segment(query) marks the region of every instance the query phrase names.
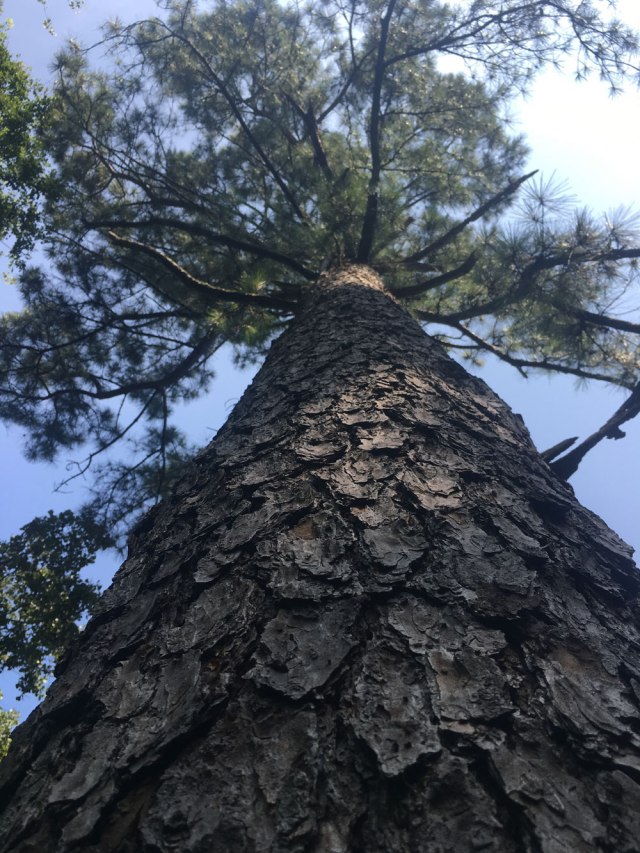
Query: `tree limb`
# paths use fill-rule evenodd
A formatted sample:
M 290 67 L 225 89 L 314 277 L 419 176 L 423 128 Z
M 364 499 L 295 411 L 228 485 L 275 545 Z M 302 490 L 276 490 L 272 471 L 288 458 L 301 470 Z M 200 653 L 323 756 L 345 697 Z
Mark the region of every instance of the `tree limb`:
M 545 461 L 550 462 L 570 447 L 576 442 L 578 437 L 576 436 L 561 441 L 541 453 L 540 454 Z
M 367 199 L 360 240 L 357 252 L 357 261 L 361 263 L 367 263 L 371 253 L 377 223 L 378 203 L 378 188 L 381 171 L 380 139 L 381 133 L 381 97 L 385 66 L 385 53 L 388 40 L 390 23 L 396 0 L 390 0 L 385 14 L 381 20 L 381 28 L 371 99 L 371 109 L 369 125 L 369 142 L 371 158 L 371 172 Z
M 605 424 L 566 455 L 551 463 L 551 467 L 557 475 L 564 479 L 568 479 L 575 473 L 586 454 L 605 438 L 615 440 L 625 437 L 625 433 L 620 429 L 620 425 L 630 420 L 640 413 L 640 382 L 638 382 L 627 399 L 605 423 Z
M 112 231 L 107 231 L 107 235 L 111 242 L 122 247 L 132 249 L 156 260 L 172 272 L 194 291 L 216 301 L 231 302 L 244 305 L 250 305 L 279 310 L 294 311 L 297 307 L 296 303 L 286 300 L 259 294 L 253 294 L 230 290 L 218 287 L 195 277 L 162 251 L 151 246 L 135 240 L 120 237 Z
M 537 274 L 543 271 L 570 264 L 593 263 L 612 260 L 634 259 L 640 257 L 640 249 L 616 249 L 603 251 L 569 251 L 548 256 L 540 255 L 524 266 L 517 282 L 508 292 L 483 303 L 466 308 L 448 315 L 436 315 L 430 312 L 416 311 L 416 316 L 429 322 L 439 322 L 447 324 L 497 312 L 510 305 L 525 299 L 530 293 Z M 621 328 L 626 321 L 617 321 L 616 328 Z M 594 320 L 594 324 L 602 325 Z M 636 331 L 632 328 L 625 330 Z M 600 316 L 593 314 L 594 318 Z
M 518 370 L 524 378 L 528 378 L 527 369 L 538 369 L 575 376 L 581 379 L 590 379 L 627 387 L 609 375 L 592 371 L 579 367 L 574 367 L 545 359 L 538 361 L 516 357 L 492 344 L 473 332 L 461 323 L 429 312 L 419 311 L 414 313 L 421 319 L 433 323 L 448 326 L 455 329 L 475 343 L 477 347 L 486 351 Z
M 313 280 L 317 279 L 317 274 L 292 258 L 279 252 L 271 250 L 256 241 L 236 238 L 215 232 L 200 224 L 167 217 L 154 216 L 141 220 L 105 219 L 84 221 L 88 228 L 148 228 L 166 226 L 192 234 L 205 237 L 212 242 L 252 254 L 258 257 L 276 261 L 290 268 L 308 280 Z
M 287 92 L 283 92 L 284 95 L 303 122 L 307 136 L 310 142 L 314 152 L 314 159 L 328 181 L 333 182 L 334 178 L 333 172 L 328 162 L 325 150 L 320 135 L 318 123 L 313 109 L 313 105 L 309 104 L 307 110 L 303 109 L 293 97 Z
M 107 400 L 113 398 L 143 391 L 160 391 L 174 384 L 186 375 L 200 360 L 209 356 L 217 339 L 221 339 L 215 349 L 223 343 L 217 330 L 213 329 L 206 334 L 192 349 L 190 353 L 178 364 L 162 376 L 156 379 L 145 379 L 138 381 L 130 382 L 108 390 L 99 387 L 98 377 L 91 377 L 96 387 L 95 392 L 85 388 L 62 388 L 47 392 L 44 396 L 29 396 L 15 392 L 8 388 L 0 388 L 0 394 L 15 395 L 21 399 L 33 402 L 42 402 L 66 396 L 81 396 L 97 400 Z
M 586 249 L 577 250 L 575 249 L 546 256 L 542 255 L 531 262 L 522 273 L 527 274 L 553 268 L 559 266 L 564 266 L 575 263 L 587 263 L 607 261 L 615 261 L 640 258 L 640 248 L 618 248 L 620 249 L 598 250 L 590 251 Z
M 392 294 L 403 299 L 407 299 L 416 298 L 428 291 L 435 289 L 448 282 L 459 278 L 471 271 L 478 259 L 477 255 L 473 253 L 459 266 L 447 272 L 441 274 L 430 279 L 427 279 L 410 286 L 394 288 L 389 289 Z
M 571 308 L 567 307 L 553 301 L 552 305 L 559 310 L 588 324 L 608 328 L 629 332 L 633 334 L 640 334 L 640 323 L 634 323 L 617 318 L 599 314 L 581 309 Z
M 536 174 L 538 170 L 535 170 L 509 183 L 504 189 L 494 195 L 463 220 L 458 223 L 438 239 L 434 241 L 421 250 L 412 254 L 405 259 L 406 264 L 422 260 L 450 243 L 471 223 L 481 218 L 490 210 L 517 191 L 520 186 Z
M 198 59 L 205 69 L 210 78 L 228 104 L 233 114 L 249 142 L 256 152 L 282 192 L 295 214 L 303 223 L 308 224 L 308 218 L 298 203 L 289 187 L 280 173 L 245 120 L 236 100 L 230 93 L 225 85 L 201 51 L 187 37 L 176 32 L 163 23 L 166 30 L 175 38 L 186 46 Z

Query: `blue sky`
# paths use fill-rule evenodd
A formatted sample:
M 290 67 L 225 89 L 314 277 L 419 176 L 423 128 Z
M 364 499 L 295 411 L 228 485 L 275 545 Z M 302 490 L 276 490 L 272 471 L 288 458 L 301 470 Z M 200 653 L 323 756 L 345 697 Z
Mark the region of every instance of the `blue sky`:
M 526 134 L 531 148 L 530 165 L 567 182 L 580 203 L 599 213 L 622 205 L 640 207 L 640 170 L 637 165 L 640 148 L 640 92 L 631 90 L 612 100 L 605 86 L 595 79 L 579 85 L 572 80 L 569 60 L 566 72 L 544 72 L 527 99 L 516 105 L 517 130 Z M 625 394 L 591 383 L 578 389 L 570 378 L 539 376 L 525 381 L 511 368 L 490 359 L 479 374 L 515 411 L 522 414 L 537 446 L 542 450 L 571 435 L 586 437 L 604 422 L 622 402 Z M 77 36 L 85 43 L 93 43 L 97 26 L 107 14 L 129 20 L 155 11 L 154 0 L 111 0 L 108 4 L 90 0 L 77 12 L 70 11 L 65 0 L 49 0 L 46 13 L 36 0 L 4 0 L 4 14 L 15 20 L 9 45 L 44 83 L 49 79 L 49 64 L 67 36 Z M 623 427 L 628 437 L 619 441 L 605 441 L 589 454 L 571 483 L 582 503 L 598 514 L 618 533 L 640 552 L 640 535 L 638 485 L 640 481 L 640 419 Z M 0 426 L 0 539 L 18 532 L 20 526 L 51 508 L 57 511 L 82 503 L 86 486 L 77 481 L 61 493 L 52 490 L 65 475 L 70 460 L 63 456 L 56 465 L 27 463 L 21 455 L 21 431 Z M 181 417 L 190 424 L 193 440 L 202 445 L 212 438 L 251 377 L 251 371 L 235 371 L 228 350 L 219 357 L 218 380 L 209 396 L 187 407 Z M 33 705 L 32 697 L 16 703 L 10 675 L 0 675 L 5 707 L 17 707 L 23 716 Z M 640 29 L 640 3 L 636 0 L 626 0 L 618 4 L 623 19 Z M 110 554 L 98 562 L 92 574 L 106 583 L 118 562 Z M 0 311 L 17 308 L 15 290 L 0 281 Z M 54 38 L 41 27 L 45 14 L 51 15 L 57 30 Z

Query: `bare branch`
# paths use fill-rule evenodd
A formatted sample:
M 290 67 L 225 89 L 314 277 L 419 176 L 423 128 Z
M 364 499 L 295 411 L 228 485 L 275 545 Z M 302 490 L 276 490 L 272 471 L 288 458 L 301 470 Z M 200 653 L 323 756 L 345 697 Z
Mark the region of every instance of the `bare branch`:
M 576 442 L 578 437 L 571 437 L 560 442 L 544 451 L 540 454 L 545 461 L 550 462 L 570 447 Z
M 625 433 L 620 429 L 620 425 L 640 414 L 640 381 L 634 388 L 631 394 L 609 419 L 600 428 L 571 451 L 550 464 L 557 475 L 564 479 L 568 479 L 575 473 L 586 454 L 605 438 L 617 440 L 625 437 Z

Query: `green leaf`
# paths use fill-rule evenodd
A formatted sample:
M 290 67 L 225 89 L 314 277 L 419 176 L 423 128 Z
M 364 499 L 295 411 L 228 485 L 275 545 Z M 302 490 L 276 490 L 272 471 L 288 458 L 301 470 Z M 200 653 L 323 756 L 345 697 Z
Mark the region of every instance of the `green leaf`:
M 112 544 L 101 528 L 87 515 L 77 515 L 69 510 L 56 515 L 50 510 L 46 516 L 35 518 L 21 529 L 21 533 L 0 544 L 0 669 L 15 669 L 21 672 L 18 689 L 42 695 L 55 661 L 78 634 L 78 623 L 86 614 L 97 598 L 100 587 L 81 578 L 81 571 L 93 561 L 97 551 Z

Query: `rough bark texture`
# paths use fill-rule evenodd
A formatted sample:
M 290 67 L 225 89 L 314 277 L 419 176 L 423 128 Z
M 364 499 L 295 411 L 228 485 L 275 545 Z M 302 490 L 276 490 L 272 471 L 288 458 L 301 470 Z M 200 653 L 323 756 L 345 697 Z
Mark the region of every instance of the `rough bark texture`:
M 325 279 L 304 311 L 276 344 L 258 376 L 215 441 L 200 456 L 171 499 L 147 516 L 132 537 L 130 555 L 44 703 L 18 731 L 15 748 L 3 768 L 2 851 L 357 851 L 369 853 L 396 851 L 637 851 L 640 847 L 640 672 L 637 574 L 629 548 L 578 502 L 536 452 L 522 423 L 482 382 L 470 377 L 423 334 L 366 268 L 348 268 Z

